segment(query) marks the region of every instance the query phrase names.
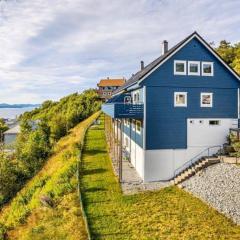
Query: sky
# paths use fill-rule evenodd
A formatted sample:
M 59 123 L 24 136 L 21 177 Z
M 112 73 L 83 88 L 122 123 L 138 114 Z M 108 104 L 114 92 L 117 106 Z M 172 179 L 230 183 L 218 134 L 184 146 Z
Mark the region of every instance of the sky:
M 168 40 L 170 48 L 195 30 L 209 42 L 213 42 L 217 45 L 221 39 L 225 39 L 233 43 L 240 42 L 240 13 L 240 0 L 220 0 L 216 1 L 206 0 L 100 0 L 0 0 L 0 103 L 40 103 L 47 99 L 56 100 L 71 93 L 80 92 L 88 88 L 95 88 L 97 83 L 101 78 L 112 77 L 124 77 L 128 79 L 131 75 L 140 69 L 140 60 L 144 61 L 145 65 L 161 55 L 161 44 L 162 40 Z

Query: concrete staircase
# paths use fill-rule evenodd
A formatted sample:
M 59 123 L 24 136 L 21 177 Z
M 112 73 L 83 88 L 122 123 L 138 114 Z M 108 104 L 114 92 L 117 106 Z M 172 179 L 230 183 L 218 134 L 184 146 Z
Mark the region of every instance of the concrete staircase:
M 201 158 L 193 164 L 185 169 L 179 173 L 171 180 L 171 184 L 175 185 L 179 185 L 180 184 L 184 181 L 196 174 L 196 173 L 209 166 L 220 162 L 220 157 L 216 157 L 218 156 L 214 157 L 203 157 Z

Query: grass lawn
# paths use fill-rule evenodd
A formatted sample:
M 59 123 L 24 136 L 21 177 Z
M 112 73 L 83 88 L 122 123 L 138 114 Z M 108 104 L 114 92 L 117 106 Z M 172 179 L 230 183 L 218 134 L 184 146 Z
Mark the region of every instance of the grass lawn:
M 79 143 L 83 141 L 85 130 L 100 114 L 96 113 L 72 129 L 70 134 L 63 138 L 57 143 L 53 156 L 49 158 L 42 170 L 28 182 L 12 201 L 0 211 L 0 240 L 4 239 L 4 232 L 8 237 L 5 239 L 22 240 L 83 240 L 87 239 L 87 234 L 79 202 L 79 198 L 77 192 L 77 178 L 76 174 L 77 166 L 77 162 L 79 159 Z M 43 206 L 40 202 L 41 196 L 46 196 L 50 197 L 54 203 L 54 208 Z
M 89 223 L 90 229 L 93 239 L 178 239 L 193 239 L 219 239 L 225 239 L 229 240 L 236 239 L 240 239 L 240 228 L 234 224 L 224 216 L 208 206 L 200 200 L 182 190 L 175 187 L 169 187 L 160 191 L 148 192 L 130 196 L 123 196 L 119 185 L 116 178 L 113 173 L 110 159 L 108 153 L 105 139 L 102 118 L 101 125 L 97 128 L 91 128 L 87 133 L 82 160 L 83 164 L 82 175 L 83 199 Z

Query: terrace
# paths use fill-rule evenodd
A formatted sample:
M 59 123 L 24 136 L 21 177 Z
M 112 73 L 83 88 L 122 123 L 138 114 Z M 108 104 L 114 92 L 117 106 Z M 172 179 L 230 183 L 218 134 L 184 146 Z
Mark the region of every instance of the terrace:
M 110 116 L 112 118 L 117 118 L 119 119 L 124 118 L 143 119 L 143 104 L 121 103 L 117 102 L 113 102 L 109 103 L 106 103 L 102 105 L 102 110 L 105 114 Z

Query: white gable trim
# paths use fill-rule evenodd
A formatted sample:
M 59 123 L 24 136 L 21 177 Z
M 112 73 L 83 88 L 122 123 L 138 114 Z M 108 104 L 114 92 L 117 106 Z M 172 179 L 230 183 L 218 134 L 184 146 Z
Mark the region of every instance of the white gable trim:
M 139 80 L 139 84 L 140 83 L 146 79 L 149 75 L 157 69 L 163 64 L 167 61 L 176 53 L 180 50 L 195 37 L 213 54 L 232 74 L 240 81 L 240 76 L 237 75 L 220 57 L 214 52 L 212 48 L 211 48 L 195 33 L 193 36 L 186 41 L 174 51 L 160 63 L 156 66 L 149 72 L 145 75 L 144 75 L 142 79 Z

